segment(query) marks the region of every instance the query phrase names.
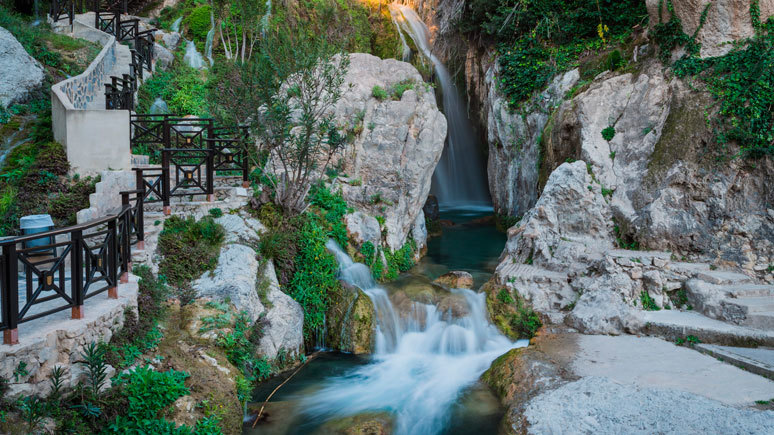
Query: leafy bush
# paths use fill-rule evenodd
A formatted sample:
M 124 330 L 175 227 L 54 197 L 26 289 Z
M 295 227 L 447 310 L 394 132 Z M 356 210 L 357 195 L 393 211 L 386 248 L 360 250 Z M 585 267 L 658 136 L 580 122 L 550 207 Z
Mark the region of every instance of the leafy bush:
M 302 228 L 298 240 L 298 253 L 295 261 L 296 269 L 291 282 L 289 292 L 290 296 L 300 304 L 304 310 L 304 336 L 309 340 L 317 336 L 324 328 L 324 321 L 329 302 L 329 294 L 339 290 L 340 284 L 337 278 L 338 265 L 333 255 L 325 249 L 328 238 L 327 231 L 314 219 L 309 219 Z
M 609 142 L 613 139 L 616 133 L 616 129 L 612 126 L 608 126 L 601 131 L 601 134 L 604 139 Z
M 214 208 L 209 210 L 209 215 L 216 219 L 222 217 L 223 215 L 223 211 L 219 208 Z
M 207 87 L 200 71 L 192 68 L 182 61 L 176 61 L 171 68 L 165 71 L 155 71 L 153 75 L 142 83 L 138 91 L 138 112 L 147 113 L 156 98 L 161 98 L 167 103 L 170 113 L 181 115 L 209 116 L 209 105 L 207 97 Z
M 214 221 L 211 216 L 207 216 L 198 221 L 192 216 L 181 218 L 177 216 L 173 216 L 165 221 L 164 228 L 159 236 L 158 249 L 162 257 L 159 267 L 159 273 L 165 276 L 168 282 L 176 286 L 185 286 L 191 281 L 200 277 L 203 273 L 216 267 L 221 245 L 225 235 L 224 229 Z
M 644 310 L 651 311 L 659 311 L 660 309 L 651 296 L 647 292 L 643 290 L 640 294 L 640 301 Z
M 366 265 L 370 267 L 374 264 L 376 250 L 372 242 L 367 241 L 362 244 L 360 248 L 360 252 L 363 256 Z
M 205 4 L 195 8 L 184 20 L 188 28 L 188 32 L 191 38 L 198 42 L 203 43 L 206 41 L 207 34 L 211 26 L 211 13 L 212 9 L 210 5 Z
M 311 189 L 308 195 L 308 199 L 310 204 L 318 207 L 323 218 L 330 228 L 329 232 L 329 236 L 335 240 L 340 246 L 346 246 L 347 240 L 346 224 L 343 219 L 344 215 L 351 211 L 340 192 L 333 193 L 328 188 L 321 184 L 318 184 Z

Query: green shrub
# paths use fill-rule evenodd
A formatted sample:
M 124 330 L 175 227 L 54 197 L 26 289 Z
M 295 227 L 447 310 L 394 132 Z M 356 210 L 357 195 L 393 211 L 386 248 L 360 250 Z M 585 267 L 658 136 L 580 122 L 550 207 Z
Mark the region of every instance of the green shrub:
M 351 211 L 340 192 L 333 193 L 326 187 L 322 185 L 316 185 L 309 191 L 308 198 L 310 204 L 319 208 L 321 215 L 329 227 L 329 236 L 335 240 L 341 246 L 346 246 L 347 242 L 347 238 L 346 225 L 343 219 L 344 215 Z
M 214 208 L 209 210 L 209 215 L 216 219 L 222 217 L 223 215 L 223 211 L 219 208 Z
M 304 310 L 304 335 L 307 340 L 311 340 L 323 331 L 325 315 L 329 302 L 330 294 L 339 291 L 340 284 L 337 278 L 338 265 L 333 254 L 329 253 L 326 248 L 328 237 L 327 232 L 316 219 L 309 219 L 302 228 L 298 239 L 298 253 L 295 261 L 296 269 L 291 282 L 289 292 L 290 296 L 300 304 Z
M 604 129 L 601 132 L 602 137 L 607 141 L 611 141 L 614 137 L 616 133 L 614 126 L 609 126 Z
M 361 245 L 360 249 L 360 253 L 363 255 L 365 264 L 370 267 L 374 264 L 375 259 L 376 249 L 371 241 L 366 241 Z
M 647 292 L 643 290 L 640 294 L 640 301 L 644 310 L 653 311 L 659 311 L 660 309 L 651 296 Z
M 394 99 L 399 100 L 401 99 L 404 93 L 408 90 L 414 89 L 416 84 L 414 80 L 410 79 L 406 79 L 396 84 L 392 87 L 392 94 Z
M 378 100 L 381 101 L 385 100 L 389 98 L 389 96 L 386 90 L 380 86 L 377 85 L 372 88 L 372 96 Z
M 191 216 L 184 218 L 173 216 L 164 222 L 164 228 L 159 236 L 158 250 L 162 257 L 159 267 L 159 274 L 164 276 L 170 284 L 181 287 L 198 278 L 206 271 L 212 270 L 216 267 L 221 245 L 225 235 L 223 228 L 214 222 L 212 216 L 207 216 L 198 221 Z
M 211 27 L 211 7 L 206 4 L 196 7 L 184 20 L 188 28 L 188 32 L 191 38 L 198 42 L 205 43 L 207 35 Z
M 606 65 L 609 70 L 614 71 L 624 66 L 626 62 L 622 55 L 620 51 L 616 49 L 609 53 L 606 61 Z

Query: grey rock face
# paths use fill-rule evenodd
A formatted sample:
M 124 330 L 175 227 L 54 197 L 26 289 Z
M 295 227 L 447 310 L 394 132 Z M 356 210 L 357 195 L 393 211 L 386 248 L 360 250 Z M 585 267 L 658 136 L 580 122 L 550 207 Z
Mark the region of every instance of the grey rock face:
M 538 161 L 539 147 L 539 140 L 552 110 L 561 102 L 568 91 L 579 80 L 579 73 L 577 69 L 556 77 L 547 88 L 533 100 L 534 109 L 530 109 L 524 118 L 521 113 L 509 110 L 508 99 L 497 90 L 499 65 L 496 60 L 487 72 L 485 81 L 488 92 L 485 109 L 487 113 L 487 133 L 489 145 L 488 175 L 490 190 L 495 208 L 498 213 L 516 216 L 522 215 L 535 204 L 538 196 L 538 167 L 534 162 Z
M 31 92 L 41 86 L 45 77 L 43 68 L 35 59 L 30 56 L 12 34 L 0 26 L 0 78 L 0 107 L 7 107 L 12 104 L 22 102 L 27 98 Z
M 268 282 L 267 298 L 271 305 L 265 316 L 268 325 L 264 330 L 264 334 L 260 341 L 258 349 L 259 353 L 271 359 L 276 358 L 279 352 L 284 349 L 288 356 L 294 356 L 303 350 L 303 329 L 304 313 L 300 305 L 289 296 L 281 291 L 272 262 L 267 262 L 263 271 L 263 279 Z
M 218 265 L 214 271 L 206 273 L 192 284 L 193 288 L 197 291 L 198 297 L 209 297 L 220 300 L 230 299 L 237 309 L 246 311 L 252 321 L 257 320 L 259 316 L 265 309 L 256 290 L 256 279 L 258 272 L 258 262 L 255 251 L 247 246 L 235 244 L 229 244 L 222 248 L 218 261 Z
M 154 43 L 153 56 L 156 61 L 156 65 L 162 70 L 166 70 L 174 61 L 174 54 L 168 49 L 158 43 Z
M 375 247 L 379 246 L 381 239 L 381 230 L 380 225 L 376 218 L 367 214 L 358 211 L 353 213 L 349 214 L 344 217 L 351 240 L 359 246 L 366 242 L 371 242 Z
M 750 11 L 750 0 L 721 0 L 717 1 L 701 0 L 671 0 L 676 16 L 682 21 L 683 31 L 690 36 L 697 32 L 696 39 L 701 45 L 700 56 L 709 57 L 722 55 L 730 51 L 732 46 L 728 43 L 741 39 L 750 37 L 754 35 Z M 646 0 L 651 25 L 670 19 L 670 13 L 667 9 L 667 4 L 658 0 Z M 774 2 L 764 0 L 759 2 L 760 14 L 760 21 L 765 22 L 767 18 L 774 14 Z M 708 3 L 712 4 L 706 14 L 705 22 L 701 26 L 701 16 Z M 663 7 L 659 14 L 659 5 Z
M 447 126 L 445 118 L 437 107 L 433 88 L 426 86 L 417 70 L 409 64 L 391 59 L 383 60 L 368 54 L 355 53 L 350 55 L 350 64 L 344 85 L 345 90 L 335 109 L 337 122 L 356 131 L 362 129 L 353 142 L 346 147 L 343 154 L 344 171 L 353 179 L 359 179 L 360 183 L 345 184 L 342 189 L 345 199 L 358 210 L 373 216 L 385 216 L 386 245 L 395 251 L 404 244 L 428 196 L 433 171 L 439 160 L 443 149 Z M 413 82 L 412 88 L 405 91 L 398 100 L 396 95 L 381 101 L 372 95 L 374 86 L 379 86 L 390 92 L 395 84 Z

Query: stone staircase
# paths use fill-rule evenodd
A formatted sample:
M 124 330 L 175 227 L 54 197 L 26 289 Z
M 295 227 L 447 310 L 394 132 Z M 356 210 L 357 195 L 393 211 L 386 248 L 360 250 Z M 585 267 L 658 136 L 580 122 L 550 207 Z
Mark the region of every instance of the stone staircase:
M 600 267 L 588 269 L 592 277 L 599 275 L 599 279 L 610 273 L 624 274 L 638 287 L 633 304 L 642 309 L 638 301 L 640 291 L 647 291 L 661 309 L 656 311 L 639 310 L 639 315 L 642 321 L 642 332 L 671 339 L 684 338 L 689 335 L 697 336 L 702 342 L 730 345 L 763 345 L 774 346 L 774 285 L 765 283 L 735 270 L 717 269 L 709 263 L 677 261 L 671 253 L 656 251 L 637 251 L 616 249 L 605 252 L 599 261 Z M 578 277 L 563 271 L 550 270 L 529 264 L 520 264 L 503 261 L 497 268 L 495 276 L 499 284 L 517 289 L 539 311 L 548 312 L 552 320 L 562 321 L 577 294 L 571 285 Z M 678 308 L 674 302 L 678 294 L 685 299 Z

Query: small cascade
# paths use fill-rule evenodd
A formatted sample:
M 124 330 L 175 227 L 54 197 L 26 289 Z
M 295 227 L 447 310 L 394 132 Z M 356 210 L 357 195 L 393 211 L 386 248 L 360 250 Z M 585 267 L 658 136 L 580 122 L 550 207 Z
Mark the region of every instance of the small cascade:
M 451 290 L 465 299 L 469 308 L 469 314 L 455 319 L 439 311 L 435 305 L 414 303 L 413 312 L 399 316 L 386 290 L 375 282 L 368 267 L 354 261 L 332 240 L 326 246 L 335 256 L 339 264 L 340 279 L 363 290 L 373 302 L 376 313 L 376 344 L 373 362 L 346 375 L 329 379 L 321 390 L 302 398 L 303 410 L 315 418 L 356 414 L 368 411 L 387 410 L 396 415 L 396 434 L 420 433 L 431 434 L 442 432 L 448 423 L 449 410 L 464 389 L 473 385 L 494 359 L 513 348 L 527 346 L 526 339 L 515 343 L 503 336 L 488 321 L 484 294 L 465 289 Z
M 161 97 L 157 97 L 152 104 L 149 109 L 149 114 L 165 114 L 169 113 L 169 109 L 167 104 Z
M 488 190 L 484 159 L 479 149 L 480 143 L 467 112 L 467 106 L 445 65 L 432 53 L 429 32 L 425 24 L 413 9 L 408 6 L 394 3 L 389 6 L 396 12 L 396 20 L 403 30 L 410 36 L 421 53 L 432 62 L 442 93 L 443 111 L 447 119 L 448 129 L 447 142 L 440 161 L 433 175 L 432 188 L 442 206 L 489 205 L 491 202 Z
M 197 50 L 195 43 L 191 40 L 186 40 L 186 51 L 183 59 L 187 64 L 193 68 L 198 69 L 206 68 L 203 57 Z
M 266 11 L 265 15 L 261 19 L 261 33 L 262 37 L 265 37 L 267 27 L 268 29 L 270 17 L 271 19 L 272 4 L 271 0 L 266 0 L 265 7 L 266 7 Z
M 180 25 L 182 21 L 183 17 L 179 17 L 172 23 L 171 27 L 171 31 L 179 33 L 180 31 Z
M 398 21 L 403 18 L 400 12 L 400 9 L 395 6 L 397 4 L 393 4 L 389 5 L 390 12 L 392 21 L 396 28 L 400 39 L 402 44 L 402 61 L 407 62 L 410 60 L 411 54 L 411 50 L 408 44 L 402 28 L 401 27 Z
M 30 132 L 27 127 L 37 116 L 28 116 L 26 117 L 21 117 L 18 129 L 15 130 L 4 138 L 0 136 L 0 168 L 3 168 L 6 157 L 17 147 L 31 141 Z
M 33 3 L 33 17 L 35 18 L 31 24 L 32 27 L 38 26 L 41 22 L 39 11 L 39 0 L 34 0 Z
M 215 23 L 214 14 L 215 13 L 211 12 L 211 27 L 208 32 L 206 36 L 205 51 L 205 55 L 209 62 L 210 67 L 213 66 L 214 62 L 212 54 L 214 36 L 215 32 Z

